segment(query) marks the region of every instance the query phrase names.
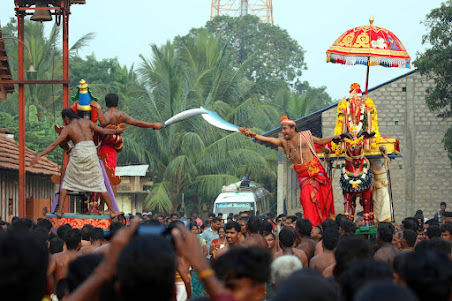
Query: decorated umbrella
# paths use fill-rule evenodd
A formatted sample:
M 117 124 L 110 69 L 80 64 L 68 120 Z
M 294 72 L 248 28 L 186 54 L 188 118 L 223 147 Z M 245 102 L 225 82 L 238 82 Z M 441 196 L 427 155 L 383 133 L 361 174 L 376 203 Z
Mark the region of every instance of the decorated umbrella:
M 351 65 L 367 65 L 366 86 L 366 95 L 368 90 L 369 66 L 378 65 L 388 67 L 411 68 L 411 59 L 404 46 L 395 34 L 384 28 L 378 27 L 373 25 L 373 17 L 369 19 L 370 25 L 356 27 L 346 31 L 337 39 L 327 51 L 327 62 Z

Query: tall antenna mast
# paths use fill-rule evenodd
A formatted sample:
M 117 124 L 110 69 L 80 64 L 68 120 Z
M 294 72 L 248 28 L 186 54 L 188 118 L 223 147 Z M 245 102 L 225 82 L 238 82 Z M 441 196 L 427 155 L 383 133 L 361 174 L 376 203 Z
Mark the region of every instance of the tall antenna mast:
M 262 22 L 268 23 L 274 25 L 273 14 L 272 0 L 212 0 L 211 9 L 211 14 L 210 21 L 216 16 L 222 15 L 226 15 L 234 17 L 243 16 L 249 14 L 256 16 L 261 19 Z

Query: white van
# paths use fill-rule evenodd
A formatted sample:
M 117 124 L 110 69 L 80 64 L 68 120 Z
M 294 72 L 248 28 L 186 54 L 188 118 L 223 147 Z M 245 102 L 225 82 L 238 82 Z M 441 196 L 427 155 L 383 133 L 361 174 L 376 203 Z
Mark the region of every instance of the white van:
M 245 211 L 251 211 L 255 216 L 258 211 L 260 214 L 264 214 L 270 211 L 270 194 L 267 190 L 252 183 L 247 187 L 240 186 L 241 182 L 238 182 L 227 186 L 223 186 L 222 191 L 215 200 L 213 211 L 217 216 L 219 212 L 223 214 L 223 219 L 227 219 L 228 215 L 231 214 L 235 215 Z

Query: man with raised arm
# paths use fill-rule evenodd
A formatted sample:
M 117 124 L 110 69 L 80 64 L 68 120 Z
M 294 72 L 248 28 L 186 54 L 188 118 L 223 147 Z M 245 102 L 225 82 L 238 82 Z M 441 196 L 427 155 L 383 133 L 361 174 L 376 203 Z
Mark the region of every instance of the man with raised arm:
M 253 132 L 248 129 L 240 128 L 239 130 L 245 135 L 283 148 L 292 165 L 298 176 L 299 185 L 301 190 L 300 197 L 300 202 L 304 210 L 305 218 L 310 220 L 314 227 L 329 217 L 335 214 L 334 209 L 333 193 L 330 181 L 316 154 L 315 148 L 314 144 L 323 145 L 332 141 L 333 139 L 338 142 L 341 140 L 340 136 L 321 138 L 314 137 L 309 130 L 307 131 L 297 132 L 295 121 L 289 119 L 286 115 L 281 118 L 281 130 L 284 137 L 280 138 L 264 137 Z
M 100 125 L 104 127 L 112 125 L 118 128 L 124 123 L 143 128 L 152 128 L 158 130 L 163 128 L 162 124 L 158 123 L 152 123 L 133 119 L 124 112 L 118 110 L 118 101 L 119 103 L 118 94 L 110 93 L 105 96 L 105 102 L 108 109 L 104 114 L 99 103 L 92 101 L 91 105 L 96 108 L 98 115 Z M 122 151 L 122 139 L 119 135 L 102 137 L 102 140 L 98 155 L 107 154 L 106 162 L 109 167 L 115 170 L 117 163 L 117 152 Z
M 112 204 L 107 192 L 101 168 L 93 140 L 93 131 L 101 134 L 108 135 L 119 134 L 123 132 L 123 129 L 111 129 L 101 128 L 91 121 L 84 119 L 78 119 L 74 111 L 70 108 L 65 108 L 61 113 L 65 126 L 58 138 L 43 151 L 31 160 L 30 166 L 34 166 L 39 161 L 41 157 L 49 153 L 61 143 L 70 140 L 73 142 L 74 146 L 70 153 L 70 158 L 60 192 L 60 204 L 57 215 L 58 217 L 62 217 L 63 205 L 68 191 L 100 192 L 106 201 L 111 217 L 113 218 L 124 213 L 114 211 Z

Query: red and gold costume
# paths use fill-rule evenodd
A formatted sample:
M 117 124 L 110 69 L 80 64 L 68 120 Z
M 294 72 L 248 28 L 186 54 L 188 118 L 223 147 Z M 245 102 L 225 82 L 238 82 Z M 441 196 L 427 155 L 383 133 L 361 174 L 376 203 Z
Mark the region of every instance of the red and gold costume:
M 300 141 L 300 157 L 303 162 L 301 142 L 303 139 L 314 156 L 314 158 L 308 162 L 299 164 L 293 164 L 292 166 L 297 174 L 298 178 L 299 186 L 301 190 L 300 195 L 300 204 L 302 205 L 304 213 L 306 219 L 310 220 L 314 226 L 319 224 L 331 216 L 335 216 L 333 193 L 331 183 L 327 175 L 316 154 L 314 142 L 310 131 L 304 131 L 298 133 Z M 295 122 L 286 117 L 281 119 L 281 124 L 291 124 L 295 125 Z
M 115 170 L 117 163 L 117 153 L 122 151 L 123 147 L 123 138 L 119 135 L 108 135 L 101 137 L 101 144 L 99 148 L 98 154 L 100 157 L 104 154 L 107 154 L 106 160 L 107 164 L 111 169 Z M 107 128 L 112 127 L 116 128 L 117 126 L 108 125 Z M 125 127 L 121 123 L 118 127 Z

